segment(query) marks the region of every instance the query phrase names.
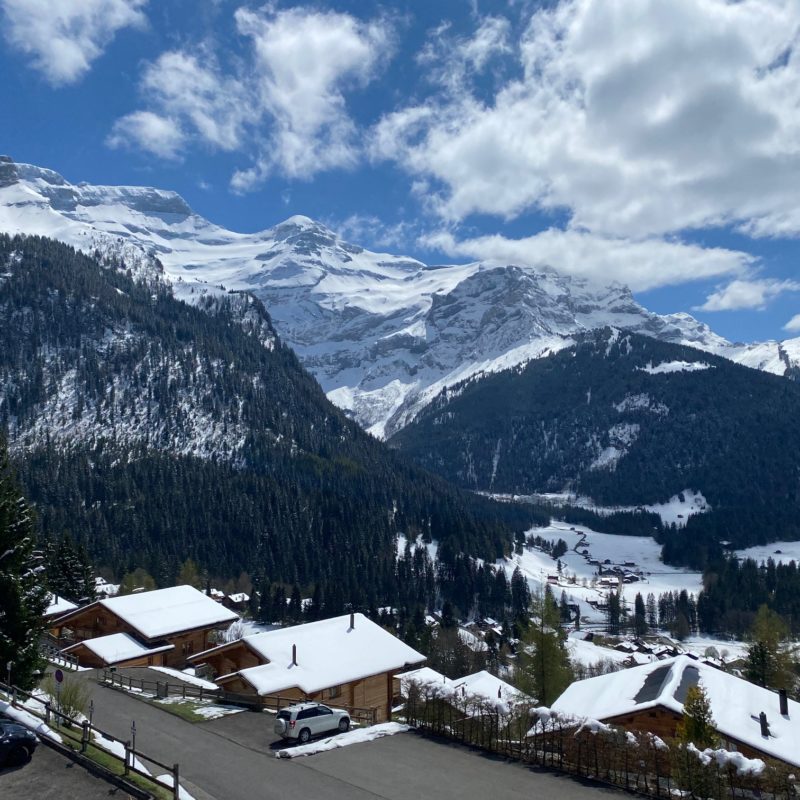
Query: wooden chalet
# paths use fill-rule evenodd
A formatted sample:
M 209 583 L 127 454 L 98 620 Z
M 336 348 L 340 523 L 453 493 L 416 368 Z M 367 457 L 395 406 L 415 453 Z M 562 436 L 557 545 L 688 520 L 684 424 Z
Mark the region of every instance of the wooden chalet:
M 192 654 L 209 648 L 211 633 L 228 627 L 239 616 L 190 586 L 179 586 L 170 588 L 101 599 L 84 607 L 68 612 L 51 623 L 51 628 L 68 651 L 78 656 L 80 665 L 96 667 L 113 665 L 126 666 L 156 665 L 183 666 Z
M 390 719 L 393 690 L 393 676 L 423 662 L 425 657 L 361 614 L 352 614 L 252 635 L 191 656 L 188 662 L 204 668 L 220 687 L 227 692 L 250 697 L 253 701 L 266 704 L 278 697 L 284 700 L 312 700 L 356 708 L 374 710 L 374 719 L 379 722 Z
M 701 683 L 707 695 L 716 729 L 725 749 L 739 751 L 749 758 L 769 758 L 785 762 L 792 767 L 800 767 L 800 703 L 790 700 L 786 696 L 758 686 L 714 667 L 682 655 L 609 674 L 574 682 L 552 705 L 552 711 L 564 718 L 574 718 L 579 725 L 583 720 L 596 720 L 632 731 L 649 732 L 665 739 L 675 736 L 689 689 Z

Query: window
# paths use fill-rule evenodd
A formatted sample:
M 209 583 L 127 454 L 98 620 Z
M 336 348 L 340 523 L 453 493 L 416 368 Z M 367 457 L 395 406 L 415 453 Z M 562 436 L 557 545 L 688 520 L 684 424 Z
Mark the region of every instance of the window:
M 329 687 L 328 694 L 329 698 L 335 698 L 340 696 L 342 692 L 341 691 L 341 686 L 337 686 Z

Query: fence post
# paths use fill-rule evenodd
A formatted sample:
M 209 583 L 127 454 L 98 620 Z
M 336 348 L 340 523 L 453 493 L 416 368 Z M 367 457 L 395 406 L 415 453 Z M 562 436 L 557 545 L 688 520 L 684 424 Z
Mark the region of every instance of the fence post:
M 124 743 L 125 765 L 124 770 L 124 774 L 126 777 L 129 773 L 130 747 L 130 742 L 129 740 Z
M 173 794 L 174 800 L 179 800 L 180 796 L 179 769 L 179 764 L 175 763 L 173 767 Z
M 11 699 L 11 703 L 12 707 L 16 708 L 17 706 L 17 690 L 15 686 L 12 686 Z
M 51 706 L 49 701 L 46 701 L 44 705 L 45 705 L 45 722 L 48 726 L 50 723 L 50 718 Z
M 81 723 L 82 727 L 81 753 L 85 753 L 87 749 L 88 745 L 89 733 L 89 724 L 87 720 L 85 720 Z

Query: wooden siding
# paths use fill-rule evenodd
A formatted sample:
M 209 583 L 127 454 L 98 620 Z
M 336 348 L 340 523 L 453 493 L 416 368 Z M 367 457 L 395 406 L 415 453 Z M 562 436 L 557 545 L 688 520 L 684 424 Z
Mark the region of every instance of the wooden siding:
M 214 677 L 227 675 L 248 668 L 268 663 L 266 659 L 259 657 L 245 642 L 237 641 L 216 652 L 212 652 L 202 658 L 202 663 L 206 664 Z
M 675 736 L 678 724 L 682 718 L 680 714 L 660 706 L 620 716 L 604 718 L 602 722 L 621 727 L 632 732 L 645 731 L 652 733 L 666 740 Z M 740 752 L 748 758 L 774 759 L 775 756 L 746 744 L 734 738 L 717 731 L 722 746 L 726 749 Z
M 383 722 L 391 720 L 391 708 L 393 681 L 393 672 L 386 672 L 337 686 L 326 687 L 319 691 L 307 695 L 297 687 L 285 687 L 273 693 L 277 697 L 291 700 L 320 702 L 334 706 L 339 705 L 355 708 L 375 709 L 375 722 Z M 259 697 L 252 686 L 244 679 L 237 675 L 218 683 L 225 691 L 252 696 L 255 702 L 260 702 L 266 705 L 270 704 L 269 697 Z
M 149 640 L 144 637 L 132 626 L 102 606 L 94 605 L 77 612 L 66 622 L 57 627 L 58 636 L 79 642 L 117 633 L 127 633 L 150 648 L 165 643 L 174 645 L 174 649 L 165 654 L 164 665 L 183 667 L 190 655 L 206 650 L 209 646 L 209 636 L 215 627 L 202 628 Z

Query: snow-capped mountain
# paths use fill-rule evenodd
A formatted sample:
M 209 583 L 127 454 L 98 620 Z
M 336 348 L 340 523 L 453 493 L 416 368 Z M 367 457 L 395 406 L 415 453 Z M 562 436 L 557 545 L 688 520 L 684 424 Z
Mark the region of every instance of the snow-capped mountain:
M 600 287 L 544 269 L 486 262 L 431 267 L 413 259 L 371 252 L 346 242 L 326 227 L 303 216 L 295 216 L 272 228 L 248 235 L 229 231 L 195 214 L 177 193 L 147 187 L 112 187 L 72 184 L 55 172 L 0 156 L 0 231 L 50 236 L 88 252 L 117 253 L 129 268 L 148 269 L 160 263 L 177 296 L 189 302 L 225 291 L 250 291 L 266 304 L 278 333 L 297 353 L 331 399 L 377 436 L 389 436 L 409 422 L 443 388 L 478 373 L 499 371 L 569 346 L 577 333 L 606 326 L 628 329 L 674 343 L 691 345 L 773 373 L 795 375 L 800 371 L 800 339 L 749 345 L 733 345 L 687 314 L 656 315 L 643 308 L 624 285 Z

